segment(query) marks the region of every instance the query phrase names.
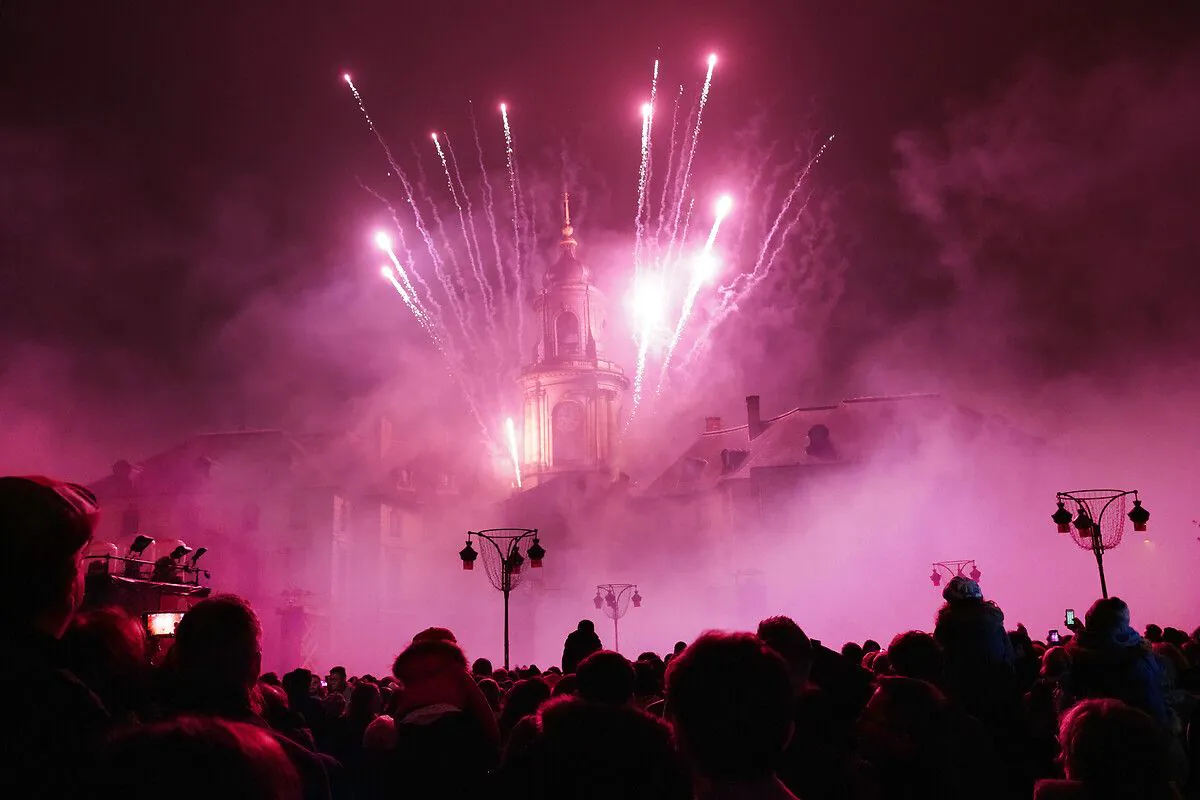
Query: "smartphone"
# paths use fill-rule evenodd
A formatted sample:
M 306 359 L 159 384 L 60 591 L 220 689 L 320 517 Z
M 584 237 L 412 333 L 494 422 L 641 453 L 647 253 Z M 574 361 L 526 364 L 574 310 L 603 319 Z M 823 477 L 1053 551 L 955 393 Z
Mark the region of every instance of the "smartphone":
M 176 627 L 183 616 L 183 612 L 159 612 L 145 614 L 145 624 L 147 635 L 152 636 L 171 636 L 175 634 Z
M 1067 608 L 1065 612 L 1065 623 L 1068 628 L 1070 628 L 1076 624 L 1076 615 L 1074 609 Z
M 1061 639 L 1058 629 L 1051 629 L 1048 634 L 1047 642 L 1052 645 L 1056 645 L 1060 643 Z

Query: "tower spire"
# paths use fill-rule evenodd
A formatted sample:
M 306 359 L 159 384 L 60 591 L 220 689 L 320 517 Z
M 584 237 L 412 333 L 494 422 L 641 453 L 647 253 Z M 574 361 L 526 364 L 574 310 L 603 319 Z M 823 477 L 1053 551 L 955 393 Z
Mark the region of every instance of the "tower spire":
M 574 230 L 570 218 L 570 212 L 569 193 L 563 192 L 564 224 L 562 230 L 563 238 L 559 246 L 573 258 L 575 257 L 578 243 L 573 236 Z

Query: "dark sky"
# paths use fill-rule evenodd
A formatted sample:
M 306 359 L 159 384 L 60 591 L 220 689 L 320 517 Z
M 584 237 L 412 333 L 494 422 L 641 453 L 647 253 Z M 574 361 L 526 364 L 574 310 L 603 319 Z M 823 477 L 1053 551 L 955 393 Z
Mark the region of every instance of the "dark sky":
M 255 421 L 271 422 L 270 404 L 313 389 L 301 374 L 282 378 L 257 398 L 230 399 L 256 367 L 253 348 L 272 345 L 240 321 L 275 303 L 355 317 L 354 303 L 383 303 L 376 292 L 327 286 L 377 258 L 362 235 L 380 213 L 356 181 L 381 179 L 384 167 L 339 76 L 351 71 L 384 131 L 402 147 L 436 127 L 462 126 L 468 99 L 485 111 L 507 99 L 523 152 L 553 152 L 564 138 L 597 170 L 630 175 L 636 170 L 636 115 L 656 53 L 674 80 L 697 81 L 708 51 L 722 56 L 707 126 L 730 129 L 764 107 L 778 136 L 803 124 L 838 133 L 837 146 L 822 168 L 824 185 L 846 187 L 859 268 L 848 273 L 843 316 L 828 337 L 844 353 L 946 292 L 953 273 L 900 269 L 913 255 L 895 252 L 922 241 L 933 254 L 946 245 L 935 225 L 915 219 L 899 193 L 897 173 L 906 163 L 896 143 L 907 131 L 942 136 L 967 111 L 996 101 L 1034 62 L 1052 64 L 1054 73 L 1085 76 L 1115 60 L 1158 63 L 1195 49 L 1197 14 L 1192 3 L 1020 2 L 655 2 L 551 3 L 244 2 L 0 0 L 0 212 L 0 265 L 6 280 L 0 304 L 0 355 L 9 360 L 4 398 L 38 408 L 40 381 L 51 395 L 67 390 L 105 406 L 150 403 L 162 411 L 150 437 L 236 420 L 237 413 L 213 414 L 212 407 L 251 406 Z M 299 329 L 283 332 L 291 350 L 272 349 L 274 377 L 319 357 L 323 369 L 370 384 L 387 365 L 352 371 L 337 362 L 337 344 L 308 345 Z M 956 142 L 926 148 L 952 162 Z

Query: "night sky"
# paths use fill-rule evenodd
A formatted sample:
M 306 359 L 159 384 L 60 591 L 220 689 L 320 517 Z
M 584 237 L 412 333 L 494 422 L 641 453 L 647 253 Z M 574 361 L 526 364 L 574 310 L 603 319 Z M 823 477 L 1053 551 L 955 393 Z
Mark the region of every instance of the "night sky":
M 891 389 L 895 373 L 914 363 L 1005 364 L 1004 370 L 918 370 L 993 387 L 1021 374 L 1048 377 L 1072 367 L 1097 375 L 1089 349 L 1129 346 L 1130 360 L 1165 351 L 1194 358 L 1196 319 L 1186 295 L 1195 259 L 1196 156 L 1198 15 L 1195 4 L 1061 2 L 432 3 L 74 2 L 2 0 L 0 12 L 0 415 L 46 448 L 41 462 L 63 467 L 64 442 L 90 438 L 110 458 L 138 453 L 193 430 L 241 424 L 321 427 L 320 412 L 343 395 L 368 394 L 390 374 L 404 375 L 406 357 L 362 344 L 395 334 L 395 298 L 380 292 L 368 232 L 383 217 L 358 182 L 383 180 L 385 166 L 339 76 L 352 72 L 382 129 L 402 151 L 435 128 L 462 129 L 470 100 L 482 117 L 502 99 L 512 104 L 520 149 L 535 158 L 562 148 L 619 187 L 632 185 L 637 169 L 637 113 L 656 54 L 674 79 L 697 83 L 710 50 L 721 55 L 707 127 L 729 131 L 764 110 L 769 137 L 786 139 L 808 127 L 839 136 L 817 179 L 821 190 L 839 198 L 836 232 L 851 263 L 813 371 L 792 377 L 796 400 L 824 391 Z M 1095 174 L 1097 184 L 1049 201 L 1044 188 L 1024 194 L 1005 175 L 1036 183 L 1043 169 L 980 166 L 1015 141 L 1063 170 L 1056 187 Z M 616 228 L 632 214 L 633 195 L 608 186 L 615 200 L 593 210 L 592 225 Z M 1062 324 L 1044 322 L 1064 298 L 1087 308 Z M 1132 298 L 1118 262 L 1132 269 L 1146 288 Z M 1073 252 L 1080 264 L 1058 267 L 1061 252 Z M 1047 157 L 1041 144 L 1059 148 L 1071 158 Z M 968 335 L 948 345 L 945 325 Z M 1122 291 L 1095 288 L 1115 280 Z

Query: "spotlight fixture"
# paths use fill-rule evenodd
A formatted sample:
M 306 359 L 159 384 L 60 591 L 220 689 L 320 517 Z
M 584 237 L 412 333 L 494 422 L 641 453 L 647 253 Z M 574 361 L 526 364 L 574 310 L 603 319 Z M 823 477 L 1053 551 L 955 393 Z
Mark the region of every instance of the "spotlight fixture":
M 478 553 L 476 552 L 468 538 L 466 545 L 459 553 L 463 566 L 463 570 L 473 570 L 475 561 L 478 557 Z
M 193 567 L 195 567 L 200 558 L 208 552 L 208 548 L 204 547 L 199 547 L 192 553 L 191 558 L 191 563 Z
M 169 557 L 173 561 L 177 561 L 192 552 L 192 549 L 185 544 L 181 543 L 171 552 Z
M 134 539 L 129 549 L 130 556 L 140 556 L 155 540 L 152 538 L 144 535 L 138 534 Z

